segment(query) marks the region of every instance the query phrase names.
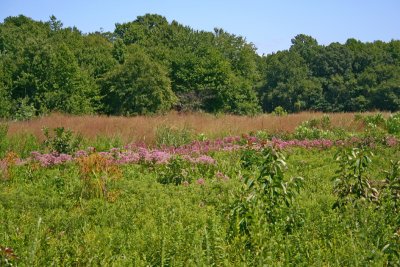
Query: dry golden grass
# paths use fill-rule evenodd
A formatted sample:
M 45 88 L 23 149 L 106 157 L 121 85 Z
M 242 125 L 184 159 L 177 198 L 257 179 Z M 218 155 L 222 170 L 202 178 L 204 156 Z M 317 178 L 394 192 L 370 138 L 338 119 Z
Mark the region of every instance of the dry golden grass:
M 155 139 L 155 134 L 157 127 L 163 125 L 180 129 L 185 127 L 190 129 L 197 133 L 203 133 L 211 138 L 219 137 L 227 135 L 238 135 L 252 131 L 265 130 L 272 133 L 281 132 L 292 132 L 301 122 L 315 118 L 321 118 L 324 113 L 316 113 L 306 112 L 279 117 L 267 114 L 254 117 L 227 115 L 215 115 L 199 113 L 182 114 L 174 112 L 165 115 L 153 116 L 120 117 L 112 116 L 75 116 L 59 114 L 54 114 L 29 121 L 21 122 L 9 122 L 9 135 L 23 132 L 35 134 L 41 141 L 44 137 L 42 131 L 44 127 L 54 128 L 62 126 L 82 135 L 87 138 L 94 138 L 98 135 L 109 137 L 118 136 L 126 143 L 131 142 L 143 141 L 147 143 L 153 143 Z M 333 113 L 329 114 L 333 126 L 341 127 L 345 129 L 356 129 L 361 126 L 354 122 L 354 113 Z

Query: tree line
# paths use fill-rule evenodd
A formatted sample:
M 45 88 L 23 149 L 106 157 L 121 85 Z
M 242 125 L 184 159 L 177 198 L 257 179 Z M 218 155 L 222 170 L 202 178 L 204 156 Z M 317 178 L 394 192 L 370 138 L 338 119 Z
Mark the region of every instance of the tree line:
M 279 106 L 290 112 L 309 110 L 326 112 L 379 110 L 400 111 L 400 41 L 364 43 L 350 38 L 345 44 L 335 43 L 326 46 L 320 45 L 313 37 L 302 34 L 295 36 L 289 49 L 264 56 L 258 55 L 255 46 L 244 38 L 217 28 L 212 32 L 194 30 L 175 21 L 168 22 L 165 17 L 155 14 L 147 14 L 127 23 L 116 24 L 113 32 L 96 32 L 85 34 L 75 27 L 63 27 L 62 22 L 52 15 L 47 22 L 37 21 L 23 15 L 6 18 L 0 25 L 0 117 L 22 119 L 57 111 L 73 114 L 135 115 L 163 113 L 174 109 L 181 111 L 198 111 L 247 115 L 272 111 Z

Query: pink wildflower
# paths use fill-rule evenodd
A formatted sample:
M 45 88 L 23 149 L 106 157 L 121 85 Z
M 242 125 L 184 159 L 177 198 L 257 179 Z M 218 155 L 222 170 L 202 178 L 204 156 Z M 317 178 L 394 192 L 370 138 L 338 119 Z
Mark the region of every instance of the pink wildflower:
M 203 178 L 199 178 L 196 182 L 197 184 L 202 186 L 205 185 L 205 180 Z

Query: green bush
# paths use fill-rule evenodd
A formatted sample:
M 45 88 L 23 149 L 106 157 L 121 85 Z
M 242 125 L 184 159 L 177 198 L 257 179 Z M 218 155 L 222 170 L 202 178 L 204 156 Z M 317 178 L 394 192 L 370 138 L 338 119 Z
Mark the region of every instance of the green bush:
M 277 116 L 284 116 L 288 114 L 288 113 L 282 106 L 279 106 L 275 107 L 275 108 L 271 114 Z
M 46 138 L 44 142 L 44 146 L 51 152 L 56 152 L 61 153 L 70 154 L 76 151 L 79 147 L 83 139 L 81 135 L 76 135 L 70 130 L 63 127 L 58 127 L 53 129 L 53 135 L 48 128 L 43 128 L 43 132 Z
M 386 128 L 389 134 L 400 135 L 400 112 L 390 116 L 386 121 Z
M 373 156 L 372 152 L 365 148 L 351 148 L 353 149 L 343 148 L 334 157 L 339 164 L 339 168 L 336 172 L 334 187 L 334 192 L 338 197 L 337 201 L 335 202 L 334 207 L 342 207 L 349 203 L 356 203 L 360 200 L 364 201 L 365 200 L 370 201 L 377 200 L 378 195 L 378 191 L 372 187 L 366 173 L 371 162 L 371 156 Z
M 156 128 L 156 145 L 160 147 L 161 146 L 172 146 L 176 147 L 190 143 L 194 139 L 194 135 L 192 130 L 186 126 L 181 129 L 177 128 L 174 128 L 166 125 L 162 125 Z
M 304 178 L 298 177 L 287 180 L 284 175 L 287 168 L 286 158 L 282 153 L 271 148 L 267 148 L 259 152 L 252 150 L 248 150 L 242 154 L 242 167 L 250 171 L 244 176 L 244 184 L 231 209 L 230 216 L 229 237 L 231 241 L 244 236 L 244 247 L 255 249 L 263 247 L 263 244 L 259 243 L 259 238 L 256 236 L 261 232 L 282 222 L 285 207 L 289 207 L 292 203 L 296 194 L 299 193 Z
M 33 104 L 30 104 L 28 103 L 29 99 L 27 98 L 22 98 L 24 99 L 20 99 L 17 103 L 17 108 L 15 111 L 13 118 L 20 121 L 29 120 L 35 117 L 36 115 L 36 110 Z

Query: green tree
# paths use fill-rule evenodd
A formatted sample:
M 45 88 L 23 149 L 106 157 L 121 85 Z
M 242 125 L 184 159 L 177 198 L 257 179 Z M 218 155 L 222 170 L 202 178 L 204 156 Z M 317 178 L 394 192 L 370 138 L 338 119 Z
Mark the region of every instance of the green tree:
M 91 113 L 95 111 L 96 102 L 98 101 L 98 88 L 90 76 L 79 68 L 76 58 L 64 43 L 54 47 L 50 44 L 37 44 L 32 51 L 32 47 L 26 48 L 25 54 L 28 59 L 18 76 L 14 81 L 13 92 L 13 98 L 16 99 L 29 97 L 31 103 L 34 103 L 36 109 L 41 112 L 56 111 L 60 111 L 74 114 Z
M 153 62 L 150 58 L 142 49 L 137 46 L 130 46 L 128 49 L 128 54 L 124 63 L 114 68 L 107 76 L 104 80 L 102 86 L 102 90 L 104 97 L 103 101 L 106 114 L 128 115 L 143 114 L 149 114 L 163 112 L 170 110 L 176 101 L 176 97 L 171 89 L 170 79 L 168 77 L 167 72 L 160 64 Z
M 10 113 L 12 105 L 11 97 L 9 87 L 8 89 L 7 83 L 10 79 L 6 74 L 4 70 L 4 66 L 2 60 L 2 55 L 0 52 L 0 118 L 5 118 L 10 116 L 11 114 Z

